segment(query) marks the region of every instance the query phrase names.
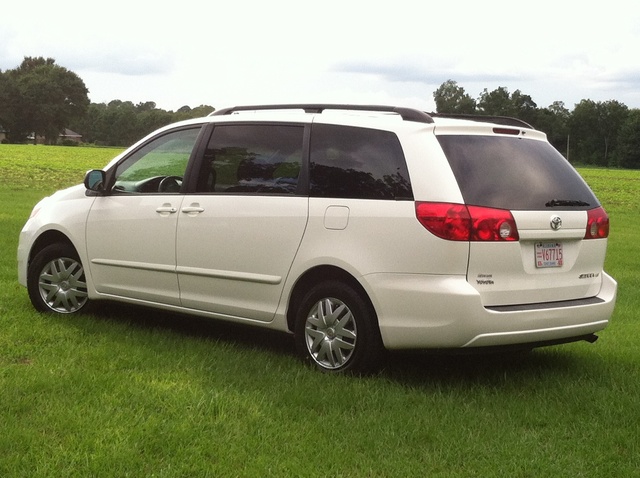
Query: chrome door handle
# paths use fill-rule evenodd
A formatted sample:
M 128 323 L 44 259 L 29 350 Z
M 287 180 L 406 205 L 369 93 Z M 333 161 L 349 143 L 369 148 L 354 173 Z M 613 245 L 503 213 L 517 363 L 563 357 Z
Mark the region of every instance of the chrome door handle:
M 181 209 L 181 212 L 192 216 L 200 213 L 204 212 L 205 209 L 201 207 L 197 204 L 192 204 L 192 205 L 185 207 Z
M 156 212 L 162 215 L 167 215 L 172 214 L 177 212 L 177 209 L 169 204 L 164 204 L 158 208 L 157 207 Z

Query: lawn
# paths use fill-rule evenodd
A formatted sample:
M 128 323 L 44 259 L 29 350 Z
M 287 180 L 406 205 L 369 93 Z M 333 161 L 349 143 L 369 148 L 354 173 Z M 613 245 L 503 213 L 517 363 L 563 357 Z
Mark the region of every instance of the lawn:
M 612 225 L 606 269 L 619 281 L 619 299 L 612 322 L 595 344 L 577 343 L 519 354 L 466 357 L 392 354 L 384 370 L 367 378 L 325 375 L 304 367 L 295 356 L 290 336 L 112 304 L 92 315 L 50 317 L 36 313 L 16 280 L 16 250 L 18 233 L 36 200 L 58 188 L 81 181 L 85 170 L 101 167 L 120 150 L 0 145 L 0 242 L 0 452 L 0 477 L 193 477 L 218 476 L 463 477 L 640 477 L 640 349 L 637 345 L 640 274 L 640 171 L 579 169 L 610 214 Z

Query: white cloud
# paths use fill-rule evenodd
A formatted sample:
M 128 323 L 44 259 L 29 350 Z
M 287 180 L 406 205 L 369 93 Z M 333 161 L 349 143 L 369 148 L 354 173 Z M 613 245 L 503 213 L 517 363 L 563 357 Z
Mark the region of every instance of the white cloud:
M 23 56 L 48 56 L 82 76 L 94 101 L 105 102 L 114 99 L 155 102 L 166 110 L 204 103 L 219 107 L 241 103 L 315 101 L 410 104 L 427 109 L 433 109 L 432 93 L 444 80 L 455 79 L 474 98 L 485 88 L 491 90 L 499 86 L 529 94 L 540 107 L 560 99 L 570 107 L 584 98 L 598 100 L 616 99 L 632 107 L 640 107 L 639 63 L 634 52 L 640 45 L 640 5 L 621 0 L 611 0 L 605 5 L 543 0 L 528 4 L 497 0 L 444 2 L 405 0 L 383 3 L 364 1 L 329 0 L 308 4 L 290 0 L 217 2 L 186 0 L 171 4 L 114 0 L 108 3 L 68 0 L 63 8 L 44 0 L 33 0 L 26 9 L 13 2 L 4 6 L 0 20 L 0 69 L 17 67 Z

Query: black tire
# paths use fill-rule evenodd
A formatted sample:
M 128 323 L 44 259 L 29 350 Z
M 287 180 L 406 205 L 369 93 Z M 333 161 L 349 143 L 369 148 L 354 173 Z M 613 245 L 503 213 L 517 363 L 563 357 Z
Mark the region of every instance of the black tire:
M 72 246 L 62 243 L 57 243 L 48 246 L 39 251 L 29 265 L 27 280 L 29 298 L 36 309 L 41 312 L 68 314 L 77 313 L 86 309 L 89 302 L 87 294 L 87 289 L 84 270 L 78 255 Z
M 384 349 L 380 335 L 376 314 L 368 300 L 350 286 L 342 282 L 326 281 L 313 286 L 303 297 L 297 310 L 294 335 L 297 349 L 304 361 L 325 372 L 342 372 L 369 373 L 376 370 L 380 363 Z

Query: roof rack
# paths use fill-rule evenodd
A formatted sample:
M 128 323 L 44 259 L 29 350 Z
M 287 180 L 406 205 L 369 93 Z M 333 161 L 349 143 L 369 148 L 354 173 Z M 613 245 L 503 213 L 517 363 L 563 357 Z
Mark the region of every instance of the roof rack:
M 489 115 L 461 114 L 449 113 L 429 113 L 430 117 L 435 117 L 457 119 L 464 119 L 473 121 L 494 123 L 496 124 L 521 127 L 525 127 L 531 129 L 535 129 L 533 126 L 526 122 L 517 118 L 505 116 Z
M 412 108 L 376 105 L 360 105 L 338 104 L 276 104 L 271 105 L 237 106 L 214 111 L 209 116 L 226 115 L 241 111 L 301 109 L 308 113 L 321 113 L 325 110 L 341 110 L 381 112 L 398 114 L 406 121 L 411 121 L 425 123 L 434 123 L 432 116 L 422 111 Z

